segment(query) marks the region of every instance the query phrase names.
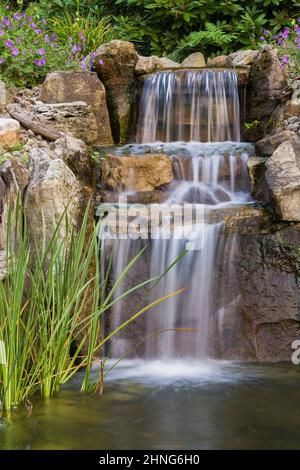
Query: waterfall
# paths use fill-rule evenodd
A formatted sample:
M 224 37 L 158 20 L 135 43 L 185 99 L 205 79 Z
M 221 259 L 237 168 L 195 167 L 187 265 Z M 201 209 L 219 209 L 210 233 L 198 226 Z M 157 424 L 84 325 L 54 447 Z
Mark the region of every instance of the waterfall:
M 142 143 L 146 143 L 158 141 L 166 142 L 185 141 L 209 142 L 214 141 L 240 141 L 240 133 L 239 103 L 236 72 L 230 70 L 220 71 L 179 71 L 173 72 L 162 72 L 153 74 L 147 79 L 142 92 L 138 125 L 137 140 Z
M 176 217 L 167 216 L 172 220 L 173 231 L 170 237 L 158 226 L 156 236 L 147 241 L 127 239 L 103 242 L 102 247 L 102 259 L 114 246 L 113 263 L 113 280 L 117 280 L 129 262 L 145 243 L 149 245 L 146 258 L 143 257 L 118 287 L 115 298 L 139 282 L 169 270 L 152 289 L 144 289 L 114 305 L 111 314 L 111 329 L 116 328 L 141 306 L 181 288 L 187 288 L 183 294 L 167 300 L 119 335 L 111 345 L 111 354 L 116 357 L 137 354 L 144 357 L 169 359 L 181 357 L 203 358 L 215 355 L 213 335 L 218 335 L 221 322 L 216 316 L 224 311 L 214 302 L 222 286 L 216 284 L 216 266 L 222 265 L 224 240 L 223 227 L 226 216 L 240 206 L 251 202 L 248 182 L 247 161 L 253 150 L 252 144 L 240 143 L 239 101 L 236 72 L 230 70 L 220 71 L 201 70 L 195 71 L 179 70 L 174 72 L 161 72 L 150 75 L 144 84 L 141 100 L 137 139 L 140 143 L 116 149 L 117 155 L 159 153 L 169 155 L 172 159 L 175 179 L 169 188 L 167 201 L 159 207 L 164 221 L 164 216 L 173 205 L 178 209 L 187 205 L 195 210 L 201 209 L 201 219 L 192 227 L 188 222 L 178 237 Z M 180 257 L 186 248 L 188 253 Z M 179 261 L 171 266 L 179 256 Z

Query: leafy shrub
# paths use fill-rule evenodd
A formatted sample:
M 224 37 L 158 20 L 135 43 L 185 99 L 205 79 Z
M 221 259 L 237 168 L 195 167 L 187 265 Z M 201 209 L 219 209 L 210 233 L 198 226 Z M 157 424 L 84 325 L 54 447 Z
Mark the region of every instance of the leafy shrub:
M 250 3 L 245 0 L 222 0 L 218 2 L 214 0 L 118 0 L 112 4 L 110 0 L 99 0 L 95 3 L 104 9 L 105 14 L 113 15 L 113 20 L 117 33 L 124 39 L 137 41 L 141 51 L 145 53 L 169 54 L 175 51 L 175 55 L 181 56 L 181 51 L 194 49 L 198 40 L 198 47 L 205 45 L 205 38 L 210 43 L 206 45 L 206 53 L 210 56 L 220 52 L 229 52 L 242 48 L 257 47 L 258 39 L 264 27 L 276 31 L 286 26 L 299 9 L 298 0 L 292 0 L 287 4 L 286 0 L 256 0 Z M 215 25 L 217 38 L 212 40 L 213 32 L 209 24 Z M 221 34 L 225 34 L 222 42 Z
M 49 20 L 52 28 L 56 33 L 58 37 L 63 43 L 67 43 L 72 37 L 72 42 L 80 42 L 81 52 L 83 52 L 85 56 L 95 50 L 103 43 L 108 42 L 116 37 L 116 35 L 107 17 L 97 18 L 91 14 L 84 16 L 80 14 L 72 15 L 66 10 L 62 15 Z
M 281 62 L 280 66 L 282 70 L 283 69 L 287 68 L 292 75 L 299 75 L 300 69 L 300 18 L 297 20 L 292 20 L 289 25 L 282 30 L 275 34 L 271 33 L 269 30 L 265 30 L 259 40 L 264 44 L 268 44 L 273 45 L 278 49 Z

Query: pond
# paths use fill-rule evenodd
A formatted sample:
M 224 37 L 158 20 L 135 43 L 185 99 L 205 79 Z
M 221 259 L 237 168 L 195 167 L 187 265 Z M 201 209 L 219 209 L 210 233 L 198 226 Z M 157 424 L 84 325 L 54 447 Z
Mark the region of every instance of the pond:
M 274 364 L 264 365 L 214 361 L 199 362 L 126 360 L 121 362 L 107 376 L 103 396 L 78 392 L 79 376 L 58 395 L 50 400 L 34 399 L 32 412 L 16 412 L 11 422 L 5 427 L 0 428 L 0 449 L 107 449 L 155 449 L 293 449 L 300 448 L 300 409 L 299 405 L 300 367 L 287 364 Z

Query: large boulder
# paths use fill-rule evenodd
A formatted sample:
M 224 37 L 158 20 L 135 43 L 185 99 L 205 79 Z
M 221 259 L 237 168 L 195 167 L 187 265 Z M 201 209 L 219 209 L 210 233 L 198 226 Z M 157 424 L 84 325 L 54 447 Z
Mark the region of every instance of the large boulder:
M 279 220 L 286 221 L 300 221 L 300 136 L 294 138 L 282 143 L 266 162 L 264 176 L 257 186 L 256 196 L 264 202 L 269 203 L 273 208 L 275 214 Z
M 184 67 L 195 67 L 199 68 L 204 67 L 206 66 L 206 62 L 204 56 L 201 52 L 195 52 L 191 54 L 183 60 L 182 65 Z
M 272 155 L 279 145 L 284 142 L 294 137 L 296 135 L 293 131 L 286 129 L 287 130 L 281 129 L 271 134 L 256 142 L 256 149 L 258 154 L 264 156 L 268 156 Z
M 284 72 L 281 68 L 277 50 L 268 46 L 261 49 L 253 63 L 251 69 L 250 77 L 251 87 L 248 100 L 246 121 L 251 122 L 255 120 L 260 123 L 256 131 L 256 139 L 263 137 L 266 131 L 270 117 L 277 107 L 288 99 L 291 93 Z
M 49 116 L 50 121 L 53 120 L 54 125 L 61 130 L 69 132 L 75 137 L 79 138 L 90 144 L 94 144 L 109 145 L 113 143 L 109 117 L 106 100 L 106 92 L 104 86 L 95 73 L 82 71 L 74 71 L 70 72 L 57 72 L 48 74 L 41 88 L 39 99 L 45 104 L 44 109 L 44 118 L 46 113 L 55 114 Z M 76 107 L 76 103 L 83 103 L 83 107 Z
M 79 179 L 83 182 L 85 182 L 88 184 L 93 184 L 94 176 L 94 166 L 87 147 L 85 143 L 81 140 L 68 135 L 67 135 L 55 141 L 50 147 L 53 151 L 53 158 L 62 159 Z
M 260 51 L 256 50 L 241 50 L 236 52 L 229 55 L 228 54 L 227 61 L 227 67 L 247 67 L 251 66 L 257 57 Z
M 135 73 L 135 68 L 138 61 L 138 55 L 132 43 L 119 40 L 114 40 L 106 44 L 101 45 L 97 50 L 94 62 L 94 66 L 107 91 L 107 97 L 112 127 L 113 136 L 116 143 L 126 143 L 128 139 L 133 119 L 134 103 L 136 90 Z
M 32 110 L 32 118 L 48 128 L 57 129 L 63 133 L 67 133 L 76 138 L 83 140 L 86 144 L 91 145 L 102 144 L 103 146 L 112 142 L 104 136 L 100 137 L 99 131 L 100 127 L 100 122 L 98 116 L 92 111 L 94 110 L 84 102 L 80 101 L 76 102 L 53 104 L 35 104 Z
M 298 311 L 298 278 L 299 274 L 298 261 L 298 254 L 300 235 L 300 224 L 275 226 L 264 210 L 258 218 L 255 210 L 248 218 L 242 217 L 241 220 L 227 221 L 226 225 L 230 224 L 230 232 L 236 224 L 236 232 L 226 236 L 217 260 L 216 267 L 217 278 L 215 288 L 219 295 L 215 297 L 216 311 L 214 316 L 216 324 L 216 356 L 225 359 L 263 361 L 290 361 L 291 355 L 291 345 L 294 340 L 299 338 L 300 326 Z
M 173 179 L 172 162 L 170 157 L 163 155 L 148 154 L 150 155 L 130 155 L 126 156 L 106 155 L 101 166 L 101 176 L 102 184 L 109 189 L 121 191 L 152 191 L 171 182 Z
M 13 119 L 9 119 L 1 118 L 0 121 L 0 152 L 3 152 L 11 148 L 20 143 L 20 127 L 19 122 Z
M 25 193 L 24 202 L 25 212 L 28 224 L 28 228 L 32 241 L 40 243 L 44 235 L 49 242 L 53 229 L 53 222 L 58 222 L 65 213 L 68 217 L 68 222 L 72 225 L 77 228 L 81 212 L 82 196 L 82 187 L 72 171 L 61 159 L 51 159 L 46 152 L 37 149 L 33 149 L 30 155 L 30 180 Z M 66 221 L 64 217 L 60 226 L 60 237 L 64 238 L 66 234 Z

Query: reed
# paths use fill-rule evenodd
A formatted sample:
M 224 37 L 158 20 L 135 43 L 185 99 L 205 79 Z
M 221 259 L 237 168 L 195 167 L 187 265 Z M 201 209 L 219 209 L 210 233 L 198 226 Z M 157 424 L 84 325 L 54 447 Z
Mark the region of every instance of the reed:
M 7 268 L 6 278 L 0 282 L 0 400 L 2 414 L 29 401 L 32 396 L 38 393 L 43 397 L 49 397 L 58 392 L 61 386 L 73 377 L 76 372 L 84 368 L 85 372 L 81 387 L 82 391 L 97 390 L 101 384 L 101 375 L 95 380 L 91 380 L 91 370 L 96 356 L 107 341 L 130 323 L 159 303 L 180 292 L 169 294 L 142 308 L 108 336 L 100 341 L 101 321 L 112 305 L 132 292 L 157 279 L 150 279 L 135 286 L 117 298 L 113 297 L 116 289 L 129 270 L 143 254 L 144 249 L 131 260 L 107 295 L 101 296 L 102 288 L 100 280 L 98 228 L 95 224 L 92 230 L 88 229 L 89 204 L 86 210 L 79 231 L 75 231 L 65 213 L 58 222 L 54 223 L 50 239 L 43 229 L 44 237 L 37 243 L 30 239 L 20 200 L 15 209 L 9 208 L 6 246 Z M 62 225 L 65 229 L 62 238 Z

